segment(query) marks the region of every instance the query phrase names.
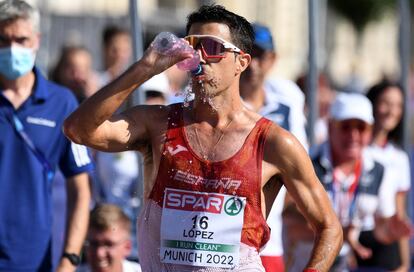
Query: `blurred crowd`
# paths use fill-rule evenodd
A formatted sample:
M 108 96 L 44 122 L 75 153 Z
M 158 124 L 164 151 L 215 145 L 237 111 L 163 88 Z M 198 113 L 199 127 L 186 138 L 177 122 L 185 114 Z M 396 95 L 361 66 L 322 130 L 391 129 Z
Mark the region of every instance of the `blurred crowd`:
M 295 81 L 269 76 L 269 71 L 277 64 L 278 52 L 272 33 L 265 25 L 254 23 L 255 41 L 250 67 L 241 75 L 240 94 L 247 107 L 257 112 L 294 134 L 309 153 L 316 173 L 327 191 L 335 211 L 344 229 L 345 243 L 331 271 L 410 271 L 413 255 L 410 251 L 411 224 L 407 211 L 409 193 L 411 189 L 410 156 L 402 147 L 403 92 L 401 87 L 391 79 L 384 78 L 369 88 L 341 89 L 331 83 L 329 75 L 321 73 L 318 79 L 318 118 L 314 126 L 315 144 L 308 143 L 307 118 L 307 74 L 302 75 Z M 87 173 L 91 194 L 89 226 L 79 271 L 100 271 L 101 267 L 122 264 L 124 271 L 140 271 L 137 256 L 136 221 L 142 202 L 142 179 L 144 175 L 140 165 L 141 158 L 138 152 L 106 153 L 90 149 L 86 157 L 91 160 L 78 173 Z M 48 79 L 70 90 L 80 103 L 111 81 L 115 80 L 133 62 L 132 49 L 132 40 L 129 29 L 116 25 L 107 25 L 102 34 L 102 40 L 95 43 L 102 48 L 102 68 L 94 68 L 90 49 L 81 44 L 64 46 L 57 61 L 48 72 Z M 314 237 L 304 217 L 282 187 L 266 220 L 272 229 L 270 241 L 261 253 L 266 271 L 301 271 L 306 264 Z M 153 77 L 142 85 L 139 91 L 144 93 L 145 105 L 165 105 L 182 101 L 188 98 L 189 75 L 174 65 L 165 72 Z M 53 232 L 52 245 L 53 267 L 59 267 L 65 248 L 67 228 L 71 227 L 65 215 L 67 201 L 74 201 L 67 191 L 74 190 L 65 186 L 65 179 L 70 175 L 62 162 L 60 169 L 51 180 L 53 196 Z M 20 40 L 9 40 L 3 32 L 5 27 L 0 8 L 0 50 Z M 2 89 L 8 88 L 4 84 L 9 79 L 0 81 Z M 0 108 L 3 107 L 2 101 L 4 94 L 0 94 Z M 107 232 L 116 226 L 117 232 Z M 20 47 L 32 47 L 28 43 Z

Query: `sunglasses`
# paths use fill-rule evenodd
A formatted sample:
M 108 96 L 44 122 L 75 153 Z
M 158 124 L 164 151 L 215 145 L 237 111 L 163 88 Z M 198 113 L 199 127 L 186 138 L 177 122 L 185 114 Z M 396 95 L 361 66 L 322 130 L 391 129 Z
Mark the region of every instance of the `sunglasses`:
M 219 37 L 210 35 L 190 35 L 183 38 L 188 41 L 191 46 L 196 50 L 200 49 L 202 53 L 204 58 L 209 59 L 218 59 L 226 57 L 226 52 L 234 52 L 240 54 L 244 54 L 243 51 L 233 44 L 224 40 Z

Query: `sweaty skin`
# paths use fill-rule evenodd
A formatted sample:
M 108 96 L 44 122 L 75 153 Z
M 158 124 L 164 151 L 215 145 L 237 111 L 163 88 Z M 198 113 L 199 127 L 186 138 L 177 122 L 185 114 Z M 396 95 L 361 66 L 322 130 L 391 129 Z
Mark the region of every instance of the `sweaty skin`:
M 119 78 L 103 88 L 81 105 L 65 122 L 64 129 L 66 135 L 74 141 L 100 150 L 113 152 L 128 150 L 139 150 L 144 156 L 144 195 L 147 199 L 156 179 L 168 120 L 169 106 L 136 106 L 120 114 L 114 114 L 123 101 L 139 86 L 145 81 L 191 55 L 184 53 L 168 57 L 157 54 L 150 46 L 141 59 L 134 64 Z M 323 188 L 316 176 L 309 158 L 299 142 L 289 133 L 276 125 L 272 125 L 268 134 L 262 166 L 262 200 L 263 214 L 266 214 L 266 203 L 272 203 L 281 186 L 266 186 L 269 180 L 276 180 L 283 183 L 315 231 L 315 240 L 313 252 L 307 267 L 323 271 L 328 271 L 336 256 L 342 243 L 342 230 Z M 184 117 L 185 131 L 192 149 L 201 156 L 204 152 L 216 162 L 232 157 L 240 148 L 249 133 L 260 118 L 258 114 L 244 107 L 239 94 L 239 81 L 241 72 L 245 70 L 250 62 L 250 54 L 241 55 L 227 52 L 227 56 L 218 62 L 208 62 L 202 58 L 203 71 L 207 78 L 215 78 L 220 74 L 220 81 L 204 82 L 204 92 L 208 94 L 212 104 L 220 107 L 220 111 L 215 111 L 211 105 L 202 101 L 201 89 L 199 82 L 193 82 L 193 89 L 195 93 L 195 100 L 190 106 L 184 108 Z M 232 42 L 229 27 L 223 24 L 211 22 L 192 24 L 189 34 L 215 35 Z M 203 146 L 203 151 L 197 142 L 196 133 Z M 224 135 L 217 144 L 217 138 Z M 231 120 L 231 125 L 226 127 Z

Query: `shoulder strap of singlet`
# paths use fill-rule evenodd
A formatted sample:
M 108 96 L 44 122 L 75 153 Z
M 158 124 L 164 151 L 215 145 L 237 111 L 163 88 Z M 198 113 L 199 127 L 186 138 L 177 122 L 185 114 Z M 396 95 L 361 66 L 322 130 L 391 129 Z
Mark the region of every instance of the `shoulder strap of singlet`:
M 264 150 L 266 142 L 268 132 L 271 126 L 272 123 L 273 122 L 263 117 L 262 118 L 258 120 L 253 131 L 256 131 L 255 135 L 256 134 L 258 138 L 258 149 L 259 155 L 262 159 L 263 158 Z M 247 137 L 254 137 L 253 133 L 252 133 Z

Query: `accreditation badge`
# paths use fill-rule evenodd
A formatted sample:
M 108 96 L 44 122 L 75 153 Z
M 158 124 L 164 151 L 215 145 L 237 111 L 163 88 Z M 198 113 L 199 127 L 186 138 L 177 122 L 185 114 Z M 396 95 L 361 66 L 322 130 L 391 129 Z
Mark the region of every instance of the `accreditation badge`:
M 161 235 L 160 256 L 161 262 L 166 263 L 185 265 L 209 267 L 232 268 L 238 265 L 241 236 L 244 217 L 244 211 L 246 204 L 246 198 L 231 195 L 201 192 L 196 192 L 166 188 L 164 196 L 161 224 Z

